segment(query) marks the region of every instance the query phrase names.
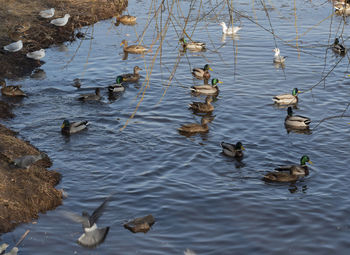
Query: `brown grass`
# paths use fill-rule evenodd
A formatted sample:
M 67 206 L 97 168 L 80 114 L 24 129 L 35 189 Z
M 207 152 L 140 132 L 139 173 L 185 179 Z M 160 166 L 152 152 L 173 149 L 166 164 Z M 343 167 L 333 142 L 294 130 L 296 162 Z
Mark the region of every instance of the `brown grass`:
M 0 52 L 0 78 L 12 78 L 30 74 L 33 69 L 42 64 L 25 57 L 26 53 L 43 48 L 47 48 L 52 45 L 75 40 L 75 30 L 84 26 L 93 24 L 100 20 L 110 18 L 121 12 L 127 5 L 127 0 L 42 0 L 35 1 L 25 0 L 15 0 L 11 1 L 5 0 L 0 0 L 0 20 L 5 21 L 0 23 L 0 48 L 14 41 L 16 37 L 21 36 L 24 45 L 21 51 L 14 53 L 8 53 L 2 50 Z M 50 24 L 50 19 L 41 19 L 38 14 L 41 10 L 47 9 L 52 7 L 56 9 L 54 18 L 63 17 L 66 13 L 70 13 L 71 17 L 67 25 L 59 28 Z M 15 27 L 22 24 L 29 25 L 29 29 L 22 33 L 15 33 Z

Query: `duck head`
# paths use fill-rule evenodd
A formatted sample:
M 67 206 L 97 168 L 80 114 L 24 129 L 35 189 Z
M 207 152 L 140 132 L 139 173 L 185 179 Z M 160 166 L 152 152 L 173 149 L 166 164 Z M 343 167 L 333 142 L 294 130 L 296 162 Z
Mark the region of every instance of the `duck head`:
M 294 88 L 292 91 L 292 95 L 295 96 L 299 93 L 301 92 L 297 89 L 299 88 Z
M 288 107 L 287 111 L 288 115 L 289 116 L 293 116 L 293 112 L 292 107 Z
M 222 83 L 219 79 L 215 78 L 213 78 L 212 81 L 212 86 L 217 86 L 218 83 Z
M 213 71 L 211 67 L 210 68 L 209 64 L 206 64 L 203 69 L 206 71 L 208 70 Z
M 240 141 L 236 143 L 235 148 L 237 150 L 245 150 L 245 149 Z
M 117 76 L 116 80 L 116 84 L 121 84 L 123 81 L 123 77 L 121 76 Z
M 301 165 L 305 165 L 307 163 L 314 164 L 312 162 L 307 155 L 303 155 L 300 160 L 301 164 Z

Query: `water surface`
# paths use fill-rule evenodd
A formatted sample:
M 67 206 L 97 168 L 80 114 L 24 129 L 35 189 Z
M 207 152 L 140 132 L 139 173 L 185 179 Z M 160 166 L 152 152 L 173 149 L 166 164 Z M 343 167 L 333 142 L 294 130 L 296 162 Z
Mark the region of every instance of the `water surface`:
M 10 233 L 3 235 L 2 240 L 12 244 L 28 229 L 32 230 L 20 248 L 22 254 L 180 254 L 188 247 L 198 254 L 348 254 L 350 250 L 349 155 L 348 149 L 350 137 L 348 118 L 333 118 L 318 124 L 322 119 L 343 114 L 349 103 L 348 58 L 341 59 L 326 47 L 341 33 L 343 24 L 341 17 L 333 16 L 320 23 L 332 13 L 331 4 L 323 1 L 296 1 L 296 17 L 293 1 L 265 1 L 276 39 L 260 26 L 272 30 L 260 1 L 234 1 L 232 6 L 251 19 L 235 16 L 235 22 L 243 27 L 238 36 L 222 38 L 220 21 L 229 22 L 229 12 L 226 4 L 216 1 L 193 2 L 186 31 L 196 40 L 206 41 L 208 50 L 203 53 L 180 54 L 178 41 L 191 1 L 181 1 L 173 6 L 173 14 L 161 51 L 153 61 L 160 43 L 156 41 L 150 53 L 144 57 L 130 54 L 124 61 L 120 42 L 124 39 L 134 42 L 141 36 L 149 19 L 154 15 L 154 9 L 148 13 L 151 0 L 130 1 L 128 11 L 139 18 L 136 26 L 114 26 L 114 20 L 101 21 L 86 30 L 95 39 L 80 41 L 49 49 L 43 67 L 45 77 L 38 79 L 28 77 L 12 83 L 22 84 L 29 97 L 18 103 L 14 111 L 17 117 L 4 123 L 41 150 L 45 151 L 53 161 L 52 169 L 62 173 L 62 182 L 57 186 L 67 192 L 68 196 L 59 208 L 41 215 L 36 224 L 23 224 Z M 176 129 L 185 123 L 200 122 L 201 118 L 188 110 L 188 103 L 206 99 L 192 96 L 189 87 L 202 82 L 191 78 L 190 69 L 207 63 L 214 69 L 212 76 L 221 79 L 220 93 L 215 102 L 214 119 L 209 125 L 210 131 L 206 134 L 186 137 L 179 134 Z M 106 241 L 95 249 L 82 248 L 76 242 L 82 231 L 81 226 L 65 219 L 59 211 L 68 210 L 79 213 L 84 210 L 92 212 L 110 193 L 115 193 L 99 222 L 99 226 L 111 226 Z M 295 113 L 311 117 L 312 134 L 288 133 L 283 125 L 287 109 L 273 107 L 272 95 L 290 92 L 295 86 L 304 91 Z M 95 87 L 105 88 L 113 83 L 117 74 L 130 72 L 136 64 L 143 68 L 141 81 L 137 84 L 130 84 L 123 95 L 110 101 L 104 88 L 101 102 L 83 103 L 76 100 L 80 93 L 93 92 Z M 298 163 L 302 154 L 307 154 L 314 163 L 309 176 L 293 185 L 285 184 L 268 184 L 261 180 L 264 174 L 282 164 Z M 152 213 L 157 222 L 147 234 L 134 234 L 123 228 L 124 221 Z M 239 140 L 246 146 L 245 157 L 241 164 L 221 154 L 220 141 L 235 142 Z M 67 138 L 61 135 L 60 126 L 64 119 L 91 121 L 88 130 Z M 157 26 L 164 26 L 169 14 L 167 9 L 153 20 L 143 36 L 143 44 L 150 45 L 156 40 Z M 147 90 L 134 118 L 120 131 L 135 109 L 145 86 L 146 68 L 149 72 L 154 65 Z M 273 50 L 278 45 L 282 55 L 288 56 L 285 67 L 281 68 L 272 64 Z M 83 86 L 79 91 L 72 86 L 74 78 L 81 78 Z M 335 68 L 323 82 L 312 89 L 336 64 Z M 174 78 L 169 85 L 169 76 L 178 62 Z M 295 16 L 297 24 L 299 51 L 296 47 Z M 349 27 L 345 25 L 343 35 L 345 40 Z

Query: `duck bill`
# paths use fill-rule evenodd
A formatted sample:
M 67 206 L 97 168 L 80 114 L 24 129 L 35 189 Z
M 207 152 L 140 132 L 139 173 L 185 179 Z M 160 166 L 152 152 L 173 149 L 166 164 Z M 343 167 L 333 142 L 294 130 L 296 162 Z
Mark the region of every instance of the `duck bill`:
M 312 164 L 314 163 L 310 160 L 309 159 L 308 163 Z
M 209 69 L 210 71 L 214 71 L 213 70 L 210 66 Z
M 218 81 L 218 83 L 222 84 L 223 82 L 222 81 Z
M 246 149 L 242 146 L 241 145 L 241 150 L 245 150 Z
M 61 127 L 62 130 L 65 126 L 65 124 L 62 124 Z
M 120 43 L 120 47 L 121 46 L 125 43 L 121 42 L 123 43 Z

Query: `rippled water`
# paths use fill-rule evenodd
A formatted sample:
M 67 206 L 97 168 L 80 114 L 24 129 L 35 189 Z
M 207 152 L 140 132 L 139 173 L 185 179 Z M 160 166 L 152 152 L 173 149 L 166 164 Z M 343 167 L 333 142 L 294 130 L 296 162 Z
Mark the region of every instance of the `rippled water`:
M 193 39 L 207 41 L 208 52 L 179 54 L 178 35 L 181 31 L 178 23 L 184 24 L 184 17 L 180 17 L 181 11 L 187 17 L 190 1 L 182 1 L 174 7 L 174 15 L 165 38 L 162 50 L 155 59 L 148 88 L 134 118 L 123 131 L 119 131 L 134 111 L 143 90 L 143 83 L 159 46 L 158 41 L 146 57 L 131 54 L 125 62 L 119 43 L 124 39 L 135 42 L 136 34 L 141 36 L 149 17 L 148 10 L 151 0 L 129 2 L 129 13 L 138 16 L 138 25 L 114 27 L 113 20 L 101 21 L 87 31 L 94 38 L 48 49 L 43 68 L 46 74 L 42 79 L 27 78 L 12 83 L 22 84 L 29 97 L 20 102 L 14 111 L 17 117 L 4 123 L 19 132 L 21 136 L 49 155 L 53 161 L 52 169 L 59 171 L 63 177 L 59 186 L 69 194 L 60 208 L 41 215 L 36 224 L 24 224 L 0 238 L 13 244 L 28 229 L 32 230 L 20 247 L 22 254 L 181 254 L 187 247 L 201 254 L 348 254 L 350 250 L 349 152 L 350 128 L 348 118 L 333 118 L 318 124 L 324 118 L 341 115 L 349 104 L 348 58 L 343 58 L 326 80 L 312 89 L 334 66 L 341 59 L 326 47 L 341 33 L 343 24 L 340 17 L 334 16 L 320 22 L 332 14 L 331 4 L 323 1 L 296 1 L 296 12 L 300 51 L 295 48 L 296 31 L 293 1 L 266 1 L 274 33 L 285 41 L 275 38 L 282 55 L 288 56 L 284 69 L 274 66 L 272 61 L 275 42 L 271 34 L 262 28 L 270 29 L 270 25 L 260 1 L 234 1 L 234 7 L 252 19 L 235 19 L 243 27 L 234 41 L 231 37 L 222 38 L 219 22 L 229 20 L 228 6 L 215 1 L 195 2 L 186 31 L 191 34 L 199 12 L 200 20 L 193 34 Z M 191 102 L 205 99 L 191 96 L 189 87 L 202 82 L 192 79 L 190 69 L 208 63 L 215 69 L 211 76 L 221 78 L 220 93 L 216 101 L 209 133 L 187 137 L 180 135 L 176 129 L 185 123 L 200 122 L 201 117 L 193 114 L 186 106 Z M 80 213 L 83 209 L 92 212 L 110 193 L 115 193 L 99 222 L 101 226 L 112 226 L 106 241 L 95 249 L 86 249 L 75 242 L 82 230 L 80 224 L 70 223 L 59 211 L 68 210 Z M 310 117 L 312 134 L 287 133 L 283 123 L 287 110 L 274 107 L 271 99 L 273 95 L 291 91 L 295 86 L 303 91 L 296 113 Z M 83 103 L 76 100 L 80 93 L 92 92 L 95 87 L 105 88 L 114 81 L 116 74 L 130 72 L 136 64 L 143 68 L 140 84 L 130 84 L 125 93 L 114 101 L 109 101 L 106 88 L 101 102 Z M 308 177 L 294 185 L 284 184 L 267 184 L 260 178 L 279 164 L 298 163 L 302 154 L 309 155 L 314 164 Z M 152 213 L 157 222 L 147 234 L 133 234 L 121 226 L 125 221 Z M 221 155 L 220 141 L 235 142 L 240 140 L 246 148 L 243 164 Z M 60 125 L 65 118 L 72 120 L 89 120 L 91 124 L 88 130 L 67 138 L 60 134 Z M 160 18 L 154 19 L 144 35 L 144 45 L 151 45 L 156 36 L 155 21 L 164 26 L 169 13 L 165 10 Z M 179 61 L 174 78 L 163 97 L 171 71 Z M 78 90 L 72 86 L 74 78 L 82 79 L 83 88 Z M 344 40 L 350 28 L 345 24 Z

